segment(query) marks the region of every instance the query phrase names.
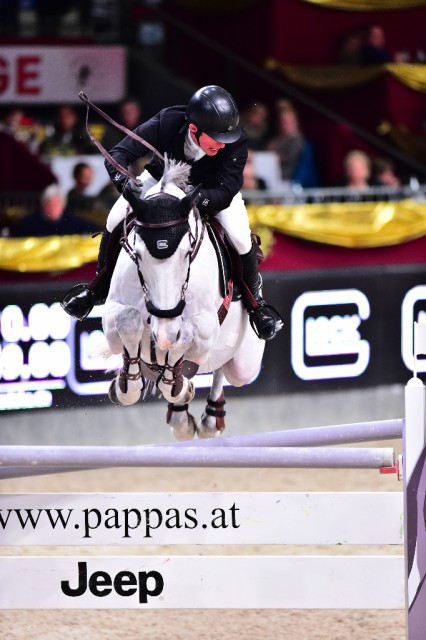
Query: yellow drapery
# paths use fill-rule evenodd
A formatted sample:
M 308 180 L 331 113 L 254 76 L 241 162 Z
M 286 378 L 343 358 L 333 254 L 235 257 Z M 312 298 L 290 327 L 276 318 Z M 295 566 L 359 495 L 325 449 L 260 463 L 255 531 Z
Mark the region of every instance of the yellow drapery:
M 80 267 L 88 263 L 96 261 L 99 249 L 100 237 L 93 238 L 89 236 L 71 235 L 64 236 L 54 236 L 34 238 L 0 238 L 0 269 L 17 271 L 19 272 L 66 271 Z
M 333 9 L 340 9 L 356 11 L 370 11 L 391 10 L 404 9 L 425 6 L 426 4 L 426 0 L 305 0 L 305 2 Z
M 394 126 L 387 122 L 383 122 L 380 128 L 380 132 L 382 135 L 387 134 L 395 145 L 420 162 L 426 165 L 426 134 L 413 133 L 409 131 L 404 127 L 400 127 Z
M 248 207 L 251 229 L 260 230 L 266 255 L 271 242 L 271 234 L 274 230 L 293 236 L 312 241 L 350 248 L 362 248 L 394 245 L 426 235 L 426 203 L 408 200 L 393 202 L 381 202 L 327 203 L 303 205 L 281 205 L 271 204 Z M 21 272 L 40 272 L 65 271 L 80 267 L 97 259 L 99 238 L 73 235 L 38 238 L 0 238 L 0 269 Z
M 403 84 L 417 91 L 426 92 L 426 65 L 414 64 L 389 64 L 369 66 L 355 66 L 339 65 L 317 66 L 312 65 L 300 66 L 284 64 L 270 57 L 265 63 L 265 67 L 271 71 L 279 71 L 290 81 L 306 88 L 322 90 L 337 90 L 360 85 L 372 81 L 387 72 Z
M 312 241 L 350 248 L 364 248 L 396 245 L 426 235 L 426 203 L 409 200 L 382 202 L 327 203 L 303 205 L 264 205 L 248 207 L 251 227 L 266 227 L 293 236 Z

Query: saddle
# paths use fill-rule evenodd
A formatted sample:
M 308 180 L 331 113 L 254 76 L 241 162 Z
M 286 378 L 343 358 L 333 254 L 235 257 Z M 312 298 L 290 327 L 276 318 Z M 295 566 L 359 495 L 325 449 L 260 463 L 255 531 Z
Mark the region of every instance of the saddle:
M 205 222 L 208 233 L 213 246 L 216 252 L 220 277 L 220 288 L 222 296 L 225 298 L 230 295 L 230 291 L 232 288 L 232 301 L 240 300 L 243 295 L 251 296 L 252 294 L 244 282 L 242 272 L 242 265 L 240 256 L 234 247 L 227 238 L 224 228 L 220 222 L 214 218 L 210 218 Z M 252 237 L 255 241 L 257 249 L 257 257 L 259 265 L 263 261 L 264 255 L 260 245 L 261 245 L 260 237 L 256 234 L 252 233 Z

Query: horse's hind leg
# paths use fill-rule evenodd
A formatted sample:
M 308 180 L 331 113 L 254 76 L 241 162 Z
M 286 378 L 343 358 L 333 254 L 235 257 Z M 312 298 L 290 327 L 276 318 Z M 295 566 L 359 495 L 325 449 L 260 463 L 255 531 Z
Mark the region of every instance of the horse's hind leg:
M 181 441 L 186 440 L 192 440 L 195 434 L 197 425 L 195 419 L 192 414 L 189 413 L 187 403 L 183 404 L 169 403 L 168 406 L 167 417 L 167 421 L 176 439 Z
M 196 428 L 199 438 L 212 438 L 221 434 L 225 427 L 225 411 L 224 407 L 225 403 L 223 386 L 224 382 L 224 377 L 223 368 L 218 368 L 213 375 L 213 381 L 207 401 L 206 409 L 202 416 L 200 425 Z
M 123 366 L 111 384 L 110 388 L 109 397 L 115 404 L 122 405 L 129 405 L 133 404 L 139 400 L 144 381 L 141 374 L 140 363 L 140 345 L 143 329 L 143 321 L 140 313 L 136 308 L 127 306 L 121 309 L 117 314 L 115 318 L 115 325 L 118 333 L 123 344 Z

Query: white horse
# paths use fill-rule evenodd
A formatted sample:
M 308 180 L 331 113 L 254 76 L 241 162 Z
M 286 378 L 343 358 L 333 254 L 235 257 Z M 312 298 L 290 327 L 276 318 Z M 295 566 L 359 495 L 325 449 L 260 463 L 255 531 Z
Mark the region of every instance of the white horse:
M 123 365 L 111 384 L 109 395 L 113 402 L 120 405 L 131 405 L 138 401 L 148 379 L 154 381 L 169 404 L 168 421 L 176 438 L 183 441 L 193 438 L 195 433 L 204 438 L 219 435 L 224 426 L 224 377 L 232 386 L 241 386 L 252 381 L 260 369 L 265 343 L 257 337 L 250 324 L 248 315 L 241 301 L 229 302 L 229 310 L 224 320 L 220 322 L 218 312 L 225 300 L 221 291 L 218 259 L 208 233 L 196 210 L 197 188 L 185 195 L 190 168 L 187 164 L 166 161 L 162 180 L 145 194 L 142 200 L 127 187 L 125 194 L 131 205 L 136 220 L 118 257 L 103 315 L 103 328 L 111 353 L 123 355 Z M 213 382 L 205 411 L 199 425 L 188 411 L 188 403 L 194 398 L 194 386 L 191 379 L 198 367 L 198 373 L 213 373 Z

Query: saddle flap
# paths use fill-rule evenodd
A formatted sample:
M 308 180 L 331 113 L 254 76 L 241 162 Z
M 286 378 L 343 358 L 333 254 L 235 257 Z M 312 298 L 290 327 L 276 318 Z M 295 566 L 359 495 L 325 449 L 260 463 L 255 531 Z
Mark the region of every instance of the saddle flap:
M 231 280 L 234 284 L 234 299 L 239 299 L 240 295 L 238 284 L 243 282 L 242 266 L 241 259 L 235 248 L 228 239 L 224 228 L 218 220 L 211 218 L 206 224 L 208 234 L 216 252 L 220 274 L 220 280 L 221 292 L 224 297 L 229 294 L 229 283 Z M 264 259 L 264 255 L 260 245 L 261 244 L 260 237 L 256 234 L 251 234 L 255 242 L 257 259 L 259 264 Z

